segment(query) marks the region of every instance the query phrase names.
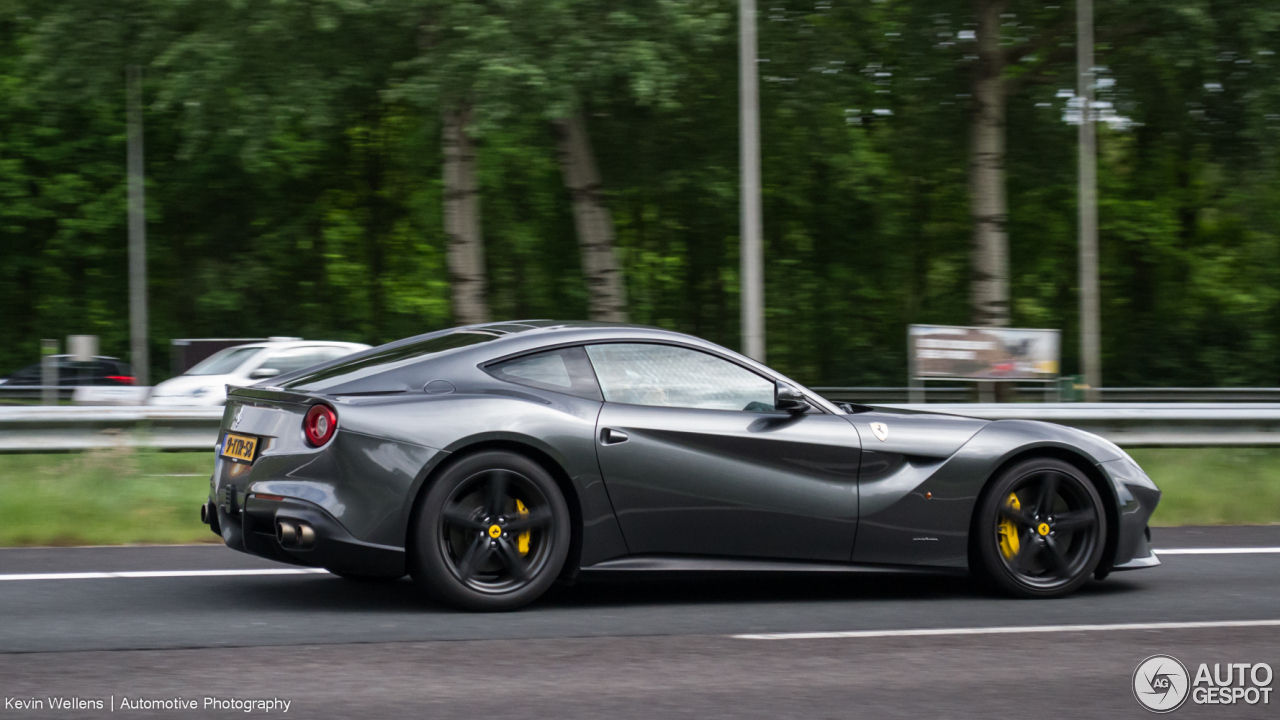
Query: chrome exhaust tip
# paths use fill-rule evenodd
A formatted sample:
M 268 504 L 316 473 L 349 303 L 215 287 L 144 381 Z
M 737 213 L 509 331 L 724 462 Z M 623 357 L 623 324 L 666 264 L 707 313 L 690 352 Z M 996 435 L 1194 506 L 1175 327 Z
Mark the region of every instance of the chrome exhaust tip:
M 277 521 L 276 534 L 278 542 L 285 547 L 291 547 L 297 543 L 299 534 L 297 526 L 291 522 L 285 521 Z
M 276 526 L 276 534 L 279 544 L 286 548 L 307 549 L 314 545 L 316 540 L 316 534 L 314 530 L 309 524 L 285 520 L 278 520 Z
M 200 518 L 202 523 L 207 525 L 210 524 L 209 517 L 209 506 L 207 502 L 201 505 L 200 512 Z

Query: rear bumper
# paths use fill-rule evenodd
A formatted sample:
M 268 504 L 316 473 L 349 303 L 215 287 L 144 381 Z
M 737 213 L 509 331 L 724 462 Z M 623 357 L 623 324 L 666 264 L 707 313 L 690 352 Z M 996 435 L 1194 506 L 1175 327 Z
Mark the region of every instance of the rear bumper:
M 215 521 L 225 544 L 232 549 L 289 564 L 325 568 L 341 573 L 381 577 L 399 577 L 406 573 L 403 548 L 372 544 L 356 539 L 331 515 L 318 505 L 299 499 L 270 500 L 238 492 L 228 485 L 209 501 L 215 510 L 207 515 Z M 307 547 L 285 547 L 277 537 L 277 526 L 280 521 L 309 527 L 314 533 L 314 540 Z

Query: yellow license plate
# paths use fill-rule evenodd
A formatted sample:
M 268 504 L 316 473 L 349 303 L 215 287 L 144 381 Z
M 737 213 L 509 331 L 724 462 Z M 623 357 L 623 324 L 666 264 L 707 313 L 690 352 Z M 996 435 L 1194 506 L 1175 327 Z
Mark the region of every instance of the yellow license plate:
M 257 438 L 227 433 L 224 439 L 221 452 L 222 456 L 236 460 L 252 463 L 258 442 Z

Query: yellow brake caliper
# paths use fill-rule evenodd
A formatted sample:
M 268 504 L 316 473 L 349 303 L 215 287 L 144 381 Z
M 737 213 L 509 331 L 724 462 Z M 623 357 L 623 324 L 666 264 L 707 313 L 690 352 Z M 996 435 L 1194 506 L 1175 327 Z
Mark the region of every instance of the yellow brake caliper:
M 517 536 L 518 550 L 521 555 L 527 555 L 529 551 L 529 543 L 531 535 L 531 531 L 525 531 Z M 528 516 L 529 511 L 518 498 L 516 501 L 517 511 L 520 516 Z
M 1005 518 L 998 523 L 998 541 L 1000 549 L 1005 558 L 1011 559 L 1019 553 L 1020 544 L 1017 529 L 1011 520 Z M 1017 495 L 1011 493 L 1006 501 L 1006 507 L 1019 512 L 1021 508 Z

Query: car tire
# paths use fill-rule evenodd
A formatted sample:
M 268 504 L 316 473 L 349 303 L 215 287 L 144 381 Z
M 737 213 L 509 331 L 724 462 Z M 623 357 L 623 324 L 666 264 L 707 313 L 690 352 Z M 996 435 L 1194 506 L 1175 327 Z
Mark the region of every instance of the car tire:
M 456 460 L 433 482 L 418 508 L 410 532 L 409 568 L 415 583 L 431 596 L 459 608 L 476 611 L 502 611 L 516 609 L 540 597 L 557 579 L 568 555 L 571 528 L 569 510 L 562 493 L 551 475 L 539 464 L 524 455 L 506 451 L 484 451 Z
M 1050 598 L 1064 596 L 1078 589 L 1088 581 L 1100 563 L 1106 543 L 1107 521 L 1105 507 L 1093 483 L 1074 465 L 1054 458 L 1032 458 L 1018 463 L 1004 472 L 988 486 L 979 503 L 971 532 L 971 555 L 976 573 L 997 589 L 1012 596 L 1027 598 Z

